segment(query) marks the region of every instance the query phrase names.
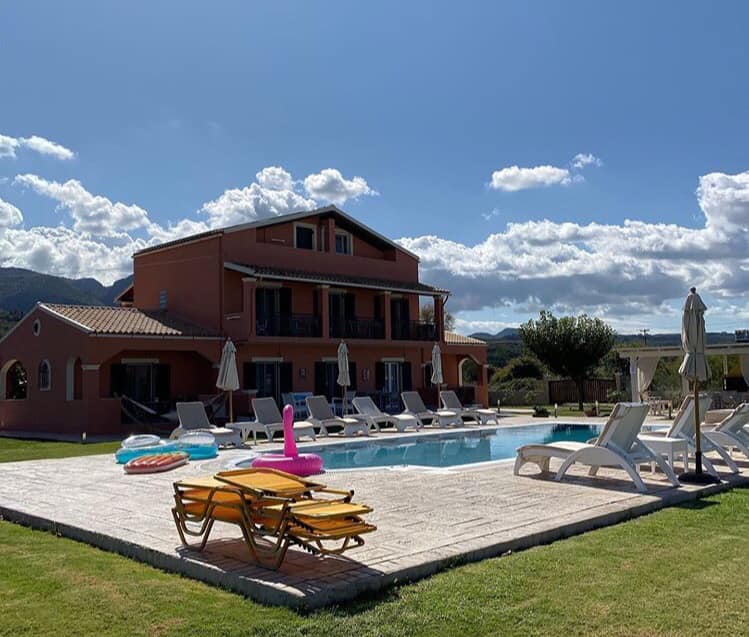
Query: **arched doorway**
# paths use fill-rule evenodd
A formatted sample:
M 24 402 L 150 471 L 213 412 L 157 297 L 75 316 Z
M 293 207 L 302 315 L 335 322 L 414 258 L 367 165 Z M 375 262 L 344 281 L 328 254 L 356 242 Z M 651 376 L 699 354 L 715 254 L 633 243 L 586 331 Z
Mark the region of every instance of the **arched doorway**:
M 5 363 L 0 371 L 0 396 L 6 400 L 22 400 L 28 398 L 28 374 L 20 361 L 14 359 Z
M 70 357 L 67 362 L 66 375 L 66 399 L 69 401 L 82 399 L 82 363 L 80 358 L 74 357 Z
M 479 383 L 480 366 L 470 357 L 465 357 L 460 362 L 458 367 L 459 375 L 459 384 L 461 387 L 466 386 L 472 386 Z

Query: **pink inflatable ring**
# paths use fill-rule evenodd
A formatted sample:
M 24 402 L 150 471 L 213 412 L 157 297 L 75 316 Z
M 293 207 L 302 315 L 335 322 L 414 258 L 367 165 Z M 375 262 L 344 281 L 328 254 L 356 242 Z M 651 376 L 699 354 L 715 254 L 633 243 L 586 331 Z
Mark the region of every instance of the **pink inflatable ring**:
M 323 459 L 317 454 L 299 454 L 297 450 L 293 432 L 293 407 L 286 405 L 283 412 L 284 426 L 284 454 L 263 454 L 252 461 L 252 467 L 256 468 L 260 467 L 271 468 L 302 477 L 323 473 Z

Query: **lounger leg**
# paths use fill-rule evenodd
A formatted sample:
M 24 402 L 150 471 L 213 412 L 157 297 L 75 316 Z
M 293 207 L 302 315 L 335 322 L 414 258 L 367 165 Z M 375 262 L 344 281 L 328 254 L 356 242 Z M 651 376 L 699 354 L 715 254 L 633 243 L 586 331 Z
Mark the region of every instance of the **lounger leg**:
M 710 451 L 716 451 L 727 465 L 732 473 L 739 473 L 739 468 L 728 452 L 722 447 L 713 443 L 703 436 L 702 441 L 703 452 Z
M 677 487 L 681 485 L 673 469 L 673 454 L 669 455 L 671 462 L 667 463 L 660 454 L 654 454 L 653 457 L 654 461 L 666 476 L 671 485 Z

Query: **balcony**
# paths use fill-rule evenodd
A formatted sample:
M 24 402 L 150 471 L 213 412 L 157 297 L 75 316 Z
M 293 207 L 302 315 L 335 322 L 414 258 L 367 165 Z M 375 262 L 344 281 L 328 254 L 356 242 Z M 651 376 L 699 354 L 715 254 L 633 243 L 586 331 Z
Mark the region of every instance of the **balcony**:
M 383 339 L 385 335 L 384 323 L 382 319 L 365 318 L 367 319 L 358 318 L 356 319 L 349 319 L 331 320 L 330 325 L 330 338 L 371 339 Z
M 321 337 L 321 328 L 320 317 L 306 314 L 278 314 L 271 317 L 265 318 L 258 318 L 256 321 L 256 336 L 304 337 Z
M 436 325 L 432 322 L 420 321 L 394 321 L 392 325 L 392 339 L 397 340 L 428 341 L 434 341 L 437 337 Z

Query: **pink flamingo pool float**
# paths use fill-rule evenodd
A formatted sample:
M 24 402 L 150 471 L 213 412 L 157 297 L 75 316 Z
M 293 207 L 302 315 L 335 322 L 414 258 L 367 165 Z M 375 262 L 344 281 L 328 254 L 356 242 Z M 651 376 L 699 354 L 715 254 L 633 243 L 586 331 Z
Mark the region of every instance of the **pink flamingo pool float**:
M 294 413 L 292 405 L 285 405 L 283 412 L 284 440 L 284 454 L 263 454 L 252 461 L 252 468 L 260 467 L 271 468 L 302 477 L 323 473 L 323 460 L 319 455 L 307 453 L 298 453 L 293 430 L 293 419 Z

